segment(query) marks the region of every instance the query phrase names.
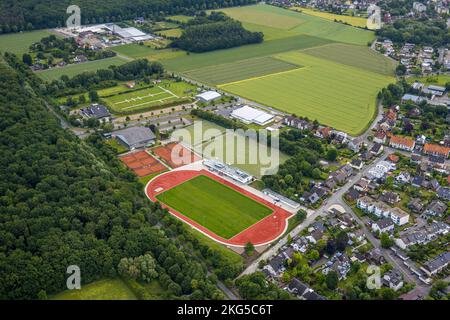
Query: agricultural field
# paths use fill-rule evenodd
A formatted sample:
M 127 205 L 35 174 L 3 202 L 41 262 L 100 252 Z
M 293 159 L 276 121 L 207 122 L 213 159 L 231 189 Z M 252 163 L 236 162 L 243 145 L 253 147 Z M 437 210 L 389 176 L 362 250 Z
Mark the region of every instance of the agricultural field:
M 393 76 L 395 67 L 397 63 L 392 59 L 378 53 L 366 46 L 359 46 L 340 43 L 334 43 L 327 45 L 303 50 L 302 52 L 319 58 L 332 61 L 346 65 L 381 74 Z
M 237 7 L 222 9 L 220 11 L 224 12 L 230 16 L 245 23 L 251 23 L 280 29 L 323 38 L 339 42 L 361 45 L 365 45 L 375 37 L 372 31 L 357 28 L 314 16 L 264 4 L 252 5 L 254 6 Z
M 255 44 L 221 50 L 212 51 L 198 54 L 192 53 L 188 55 L 185 54 L 172 59 L 162 60 L 161 62 L 169 71 L 184 72 L 210 66 L 214 66 L 226 63 L 236 62 L 242 60 L 273 55 L 279 53 L 283 52 L 308 48 L 327 44 L 331 42 L 330 40 L 315 37 L 306 35 L 298 35 L 296 36 L 266 41 L 260 44 Z
M 58 67 L 46 70 L 36 72 L 37 75 L 46 81 L 51 81 L 59 79 L 61 76 L 66 75 L 70 77 L 83 73 L 83 72 L 96 71 L 100 69 L 105 69 L 112 65 L 119 65 L 123 64 L 127 62 L 127 60 L 116 56 L 116 57 L 109 58 L 70 65 L 63 67 Z
M 127 56 L 134 59 L 143 58 L 152 54 L 156 51 L 156 50 L 150 47 L 144 45 L 134 44 L 127 44 L 118 46 L 112 48 L 112 50 L 118 54 L 122 55 Z
M 114 113 L 120 114 L 121 113 L 126 114 L 145 110 L 149 110 L 153 108 L 159 108 L 172 103 L 176 104 L 177 102 L 182 103 L 190 100 L 191 94 L 187 92 L 194 92 L 195 86 L 182 82 L 165 81 L 153 86 L 119 93 L 104 97 L 102 92 L 103 99 Z
M 322 18 L 328 20 L 334 21 L 335 20 L 344 22 L 356 27 L 360 27 L 362 28 L 366 27 L 366 23 L 367 19 L 363 17 L 350 16 L 346 15 L 340 15 L 327 12 L 319 11 L 307 8 L 299 7 L 291 7 L 290 9 L 294 11 L 300 11 L 305 14 L 313 16 Z
M 84 284 L 80 290 L 68 290 L 55 295 L 56 296 L 51 297 L 52 300 L 136 300 L 137 298 L 134 293 L 130 289 L 122 280 L 118 279 L 104 279 L 85 285 Z
M 203 226 L 220 237 L 228 239 L 239 233 L 250 226 L 272 213 L 271 209 L 260 203 L 239 193 L 231 188 L 222 184 L 215 180 L 204 175 L 200 175 L 170 189 L 156 196 L 157 199 L 162 202 Z
M 221 89 L 276 108 L 286 112 L 304 116 L 343 131 L 356 135 L 362 132 L 374 115 L 376 108 L 376 97 L 379 90 L 388 84 L 394 82 L 394 78 L 353 67 L 318 58 L 305 54 L 300 51 L 294 51 L 275 56 L 277 58 L 292 63 L 304 66 L 303 68 L 222 85 L 218 85 Z
M 34 31 L 15 33 L 10 34 L 0 35 L 0 52 L 11 52 L 17 55 L 21 55 L 28 52 L 30 45 L 41 40 L 43 38 L 53 34 L 55 34 L 48 30 L 37 30 L 39 31 Z
M 191 79 L 197 80 L 211 85 L 215 85 L 225 83 L 232 82 L 265 75 L 294 69 L 299 67 L 296 65 L 270 57 L 259 57 L 250 59 L 242 60 L 235 62 L 216 65 L 197 69 L 185 72 L 184 75 Z

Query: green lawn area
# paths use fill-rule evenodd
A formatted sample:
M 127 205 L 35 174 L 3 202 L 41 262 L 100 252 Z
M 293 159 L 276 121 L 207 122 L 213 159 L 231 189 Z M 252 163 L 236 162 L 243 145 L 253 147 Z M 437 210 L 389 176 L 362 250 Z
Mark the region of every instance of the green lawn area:
M 159 175 L 167 171 L 167 170 L 165 171 L 154 173 L 144 177 L 140 177 L 138 180 L 145 186 L 150 180 Z
M 55 295 L 56 296 L 51 297 L 52 300 L 136 300 L 137 298 L 127 285 L 120 279 L 104 279 L 86 285 L 82 285 L 82 288 L 79 290 L 68 290 Z
M 423 83 L 427 85 L 436 85 L 445 86 L 446 82 L 450 82 L 450 75 L 447 75 L 444 74 L 440 75 L 436 75 L 421 77 L 408 77 L 407 80 L 408 83 L 412 83 L 416 81 Z
M 162 60 L 161 62 L 168 70 L 180 72 L 184 72 L 210 66 L 214 66 L 226 63 L 236 62 L 242 60 L 273 55 L 279 53 L 300 49 L 304 49 L 322 45 L 332 42 L 330 40 L 304 35 L 295 36 L 268 41 L 258 44 L 247 45 L 228 49 L 212 51 L 203 53 L 194 53 L 179 55 L 175 58 Z
M 276 55 L 276 58 L 300 65 L 305 67 L 290 71 L 232 83 L 219 86 L 221 89 L 276 108 L 291 113 L 302 115 L 351 134 L 356 135 L 362 132 L 372 118 L 376 109 L 376 97 L 379 90 L 388 84 L 394 82 L 394 78 L 311 56 L 298 51 Z
M 368 30 L 364 30 L 325 19 L 321 17 L 314 16 L 264 4 L 258 4 L 258 5 L 220 9 L 220 11 L 224 12 L 231 17 L 241 21 L 295 32 L 328 39 L 335 41 L 360 45 L 364 45 L 373 40 L 375 36 L 373 32 Z
M 96 71 L 100 69 L 106 69 L 112 65 L 119 65 L 123 64 L 128 61 L 124 59 L 119 57 L 113 57 L 104 59 L 82 63 L 74 64 L 63 67 L 58 67 L 42 71 L 35 72 L 37 75 L 46 81 L 58 80 L 61 76 L 66 75 L 70 77 L 80 74 L 84 72 L 92 71 Z
M 173 16 L 169 16 L 168 19 L 183 23 L 185 23 L 194 18 L 192 16 L 180 15 L 175 15 Z
M 0 52 L 11 52 L 15 54 L 20 55 L 29 51 L 30 45 L 41 40 L 41 39 L 50 35 L 55 34 L 47 30 L 38 30 L 34 31 L 15 33 L 0 35 Z
M 157 108 L 173 103 L 187 101 L 190 97 L 191 93 L 185 93 L 189 90 L 195 93 L 195 86 L 189 84 L 184 82 L 164 81 L 154 86 L 139 90 L 136 90 L 121 92 L 117 94 L 106 96 L 104 91 L 99 93 L 114 113 L 129 113 Z
M 188 71 L 184 73 L 188 78 L 200 81 L 212 85 L 222 84 L 270 74 L 294 69 L 299 67 L 297 65 L 269 57 L 259 57 L 250 59 L 242 60 L 235 62 L 215 65 Z
M 157 196 L 158 200 L 164 203 L 213 232 L 217 235 L 226 239 L 230 238 L 272 213 L 271 209 L 260 203 L 239 193 L 236 191 L 204 175 L 200 175 L 177 186 Z
M 395 61 L 384 56 L 378 53 L 366 46 L 359 46 L 340 43 L 334 43 L 323 46 L 303 50 L 302 52 L 316 57 L 355 67 L 384 75 L 388 75 L 393 76 L 396 63 Z
M 157 50 L 145 45 L 133 44 L 127 44 L 125 45 L 117 46 L 112 48 L 113 51 L 119 54 L 133 58 L 137 59 L 138 58 L 143 58 L 152 54 Z
M 105 141 L 105 143 L 109 145 L 115 149 L 118 155 L 119 154 L 123 153 L 129 150 L 128 149 L 123 145 L 115 138 L 112 138 Z
M 159 35 L 167 37 L 172 37 L 176 38 L 180 37 L 182 33 L 182 29 L 178 28 L 174 28 L 174 29 L 163 30 L 161 31 L 155 32 Z

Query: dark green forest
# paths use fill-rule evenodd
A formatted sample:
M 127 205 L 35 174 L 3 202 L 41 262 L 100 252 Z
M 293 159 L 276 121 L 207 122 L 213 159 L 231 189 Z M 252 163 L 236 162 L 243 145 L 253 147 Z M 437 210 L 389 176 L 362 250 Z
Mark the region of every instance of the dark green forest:
M 181 222 L 173 218 L 156 204 L 152 204 L 144 197 L 142 184 L 138 182 L 136 176 L 117 160 L 114 150 L 105 144 L 99 134 L 94 134 L 83 142 L 70 132 L 60 128 L 59 124 L 43 103 L 41 97 L 34 88 L 40 86 L 40 80 L 29 74 L 29 69 L 14 56 L 4 58 L 13 65 L 14 70 L 0 57 L 0 171 L 0 280 L 0 299 L 26 299 L 41 298 L 65 289 L 66 269 L 69 265 L 77 265 L 81 268 L 82 284 L 106 277 L 116 277 L 119 260 L 150 254 L 155 260 L 158 279 L 170 297 L 199 298 L 223 298 L 223 294 L 215 285 L 215 279 L 207 276 L 208 268 L 223 280 L 233 278 L 243 266 L 232 265 L 218 252 L 200 243 Z
M 247 44 L 262 43 L 264 36 L 262 32 L 251 32 L 245 29 L 240 22 L 232 19 L 222 13 L 214 12 L 208 16 L 202 15 L 190 21 L 183 31 L 181 37 L 175 40 L 171 45 L 187 51 L 199 53 L 203 52 L 235 47 Z
M 405 43 L 412 43 L 417 45 L 434 46 L 446 46 L 450 41 L 450 34 L 447 28 L 445 20 L 433 20 L 424 18 L 419 20 L 399 19 L 395 21 L 392 25 L 386 25 L 376 31 L 377 36 L 383 39 L 389 39 L 395 43 L 401 45 Z
M 192 15 L 198 11 L 210 9 L 217 9 L 223 7 L 235 6 L 253 4 L 257 2 L 256 0 L 153 0 L 137 0 L 133 1 L 123 0 L 106 0 L 102 1 L 86 0 L 62 0 L 58 1 L 42 0 L 2 0 L 0 3 L 0 33 L 16 32 L 26 30 L 61 27 L 65 25 L 65 22 L 69 16 L 66 12 L 67 7 L 71 5 L 78 5 L 81 10 L 81 14 L 82 24 L 90 24 L 110 22 L 116 22 L 137 17 L 144 17 L 150 19 L 159 19 L 167 15 L 178 14 L 188 14 Z

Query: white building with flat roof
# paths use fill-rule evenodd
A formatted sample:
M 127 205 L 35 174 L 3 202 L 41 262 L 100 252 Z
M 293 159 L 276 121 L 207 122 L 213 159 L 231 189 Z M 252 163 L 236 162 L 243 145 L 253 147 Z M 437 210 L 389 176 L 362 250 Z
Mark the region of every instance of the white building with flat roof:
M 218 92 L 214 91 L 206 91 L 197 95 L 196 94 L 196 98 L 200 100 L 202 102 L 210 102 L 217 99 L 221 97 L 221 96 Z
M 268 113 L 261 110 L 250 107 L 246 105 L 240 108 L 233 110 L 230 116 L 243 122 L 247 124 L 254 123 L 260 125 L 265 125 L 273 121 L 274 115 Z

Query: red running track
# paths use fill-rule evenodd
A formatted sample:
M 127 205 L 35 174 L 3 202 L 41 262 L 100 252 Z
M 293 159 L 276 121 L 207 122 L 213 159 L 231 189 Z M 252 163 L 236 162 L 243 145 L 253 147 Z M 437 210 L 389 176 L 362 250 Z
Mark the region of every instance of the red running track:
M 228 245 L 241 247 L 250 242 L 255 245 L 262 245 L 267 244 L 275 240 L 285 232 L 287 225 L 287 219 L 293 214 L 285 210 L 222 178 L 205 170 L 198 171 L 190 170 L 181 170 L 177 171 L 170 171 L 154 178 L 147 185 L 145 191 L 148 198 L 154 202 L 157 201 L 156 196 L 161 193 L 170 189 L 184 182 L 200 175 L 205 175 L 217 181 L 234 189 L 240 193 L 245 195 L 271 208 L 273 213 L 261 220 L 229 239 L 222 238 L 196 222 L 163 203 L 162 206 L 168 209 L 171 214 L 177 217 L 218 242 Z

